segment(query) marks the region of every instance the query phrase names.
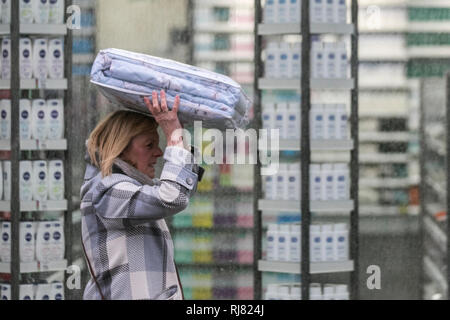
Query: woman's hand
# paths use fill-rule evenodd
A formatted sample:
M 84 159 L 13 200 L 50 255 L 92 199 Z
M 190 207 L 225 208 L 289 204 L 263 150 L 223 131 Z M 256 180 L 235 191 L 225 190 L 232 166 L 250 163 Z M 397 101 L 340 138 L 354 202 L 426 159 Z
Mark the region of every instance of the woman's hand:
M 155 91 L 152 92 L 152 103 L 148 97 L 144 97 L 144 101 L 151 114 L 152 114 L 157 122 L 161 127 L 166 137 L 167 141 L 167 146 L 175 146 L 184 147 L 183 143 L 182 128 L 178 118 L 177 114 L 179 107 L 180 102 L 180 98 L 178 95 L 175 97 L 175 101 L 171 111 L 167 107 L 166 95 L 163 89 L 160 93 L 160 98 L 161 104 L 159 103 L 158 98 L 157 92 Z

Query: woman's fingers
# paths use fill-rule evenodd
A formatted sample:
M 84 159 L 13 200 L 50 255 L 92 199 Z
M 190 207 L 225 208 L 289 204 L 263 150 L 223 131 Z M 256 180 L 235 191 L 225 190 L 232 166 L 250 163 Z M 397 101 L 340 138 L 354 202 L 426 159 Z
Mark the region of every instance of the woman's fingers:
M 152 105 L 149 98 L 148 97 L 144 97 L 144 101 L 148 109 L 151 113 L 153 113 L 152 110 Z
M 158 92 L 154 91 L 152 93 L 153 109 L 156 113 L 161 112 L 160 106 L 159 106 L 157 93 Z
M 161 102 L 161 110 L 162 112 L 166 112 L 170 111 L 168 109 L 166 98 L 166 95 L 164 91 L 165 90 L 161 90 L 160 94 L 161 100 L 160 98 Z
M 172 110 L 176 115 L 178 112 L 179 107 L 180 103 L 180 98 L 178 94 L 175 98 L 174 104 Z

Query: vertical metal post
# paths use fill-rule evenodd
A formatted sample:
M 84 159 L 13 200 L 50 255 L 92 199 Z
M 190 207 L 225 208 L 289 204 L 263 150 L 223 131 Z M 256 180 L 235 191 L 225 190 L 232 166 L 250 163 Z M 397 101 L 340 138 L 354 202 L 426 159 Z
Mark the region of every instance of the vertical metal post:
M 20 263 L 19 254 L 19 228 L 21 215 L 20 210 L 19 181 L 20 142 L 19 123 L 20 78 L 19 59 L 20 26 L 19 13 L 19 1 L 11 1 L 11 80 L 10 84 L 11 100 L 11 191 L 11 246 L 11 294 L 12 300 L 19 300 Z
M 65 106 L 64 113 L 66 125 L 65 126 L 65 137 L 67 140 L 67 145 L 68 147 L 65 153 L 65 163 L 64 167 L 65 179 L 65 193 L 67 201 L 67 210 L 64 215 L 64 229 L 66 242 L 65 245 L 65 254 L 69 266 L 72 265 L 73 258 L 72 245 L 72 232 L 73 228 L 72 215 L 74 209 L 73 206 L 73 156 L 75 146 L 74 144 L 76 140 L 74 136 L 75 131 L 73 127 L 74 119 L 81 119 L 76 115 L 80 115 L 80 113 L 73 109 L 76 107 L 72 104 L 72 90 L 73 86 L 72 75 L 72 42 L 73 36 L 72 31 L 69 27 L 67 30 L 67 35 L 64 43 L 65 45 L 65 74 L 68 84 L 67 90 L 65 94 L 64 105 Z M 72 297 L 72 291 L 65 286 L 66 290 L 65 296 L 69 301 Z M 71 6 L 73 1 L 71 0 L 66 0 L 66 7 Z
M 450 130 L 449 126 L 450 120 L 450 73 L 446 73 L 446 121 L 445 126 L 447 131 L 446 138 L 446 166 L 447 180 L 446 178 L 447 185 L 446 189 L 447 195 L 446 200 L 447 198 L 447 228 L 446 232 L 447 238 L 447 249 L 446 253 L 447 255 L 446 259 L 447 269 L 447 299 L 450 300 L 450 239 L 450 224 L 448 215 L 450 212 L 450 177 L 450 158 L 449 154 L 450 148 L 450 137 L 449 139 Z
M 258 208 L 258 201 L 262 196 L 262 183 L 260 163 L 258 153 L 258 161 L 254 168 L 254 178 L 255 190 L 253 205 L 254 211 L 253 218 L 254 222 L 253 247 L 253 272 L 254 300 L 262 300 L 262 274 L 258 269 L 258 262 L 262 257 L 262 212 Z M 255 65 L 253 86 L 254 94 L 254 111 L 253 128 L 257 130 L 262 127 L 261 110 L 261 92 L 258 86 L 258 79 L 262 76 L 263 70 L 261 58 L 262 44 L 262 37 L 258 35 L 258 25 L 262 20 L 262 13 L 261 0 L 255 0 L 254 5 L 255 9 L 254 26 L 255 43 L 254 56 Z
M 311 160 L 310 151 L 310 109 L 311 105 L 310 100 L 310 49 L 311 45 L 310 26 L 309 1 L 302 1 L 301 10 L 302 62 L 301 87 L 301 160 L 301 243 L 302 247 L 301 258 L 301 269 L 302 295 L 302 300 L 309 300 L 310 268 L 309 236 L 310 216 L 309 168 Z
M 419 124 L 420 140 L 420 149 L 421 151 L 419 157 L 420 178 L 419 191 L 420 210 L 419 229 L 419 234 L 421 258 L 421 271 L 419 274 L 419 295 L 420 299 L 424 299 L 424 278 L 425 268 L 424 264 L 425 248 L 424 242 L 425 238 L 425 231 L 424 220 L 427 214 L 425 205 L 426 193 L 425 179 L 426 175 L 425 161 L 426 149 L 427 151 L 425 132 L 425 109 L 423 104 L 424 94 L 424 80 L 420 78 L 420 87 L 419 91 L 420 95 L 420 104 L 419 108 L 420 116 Z
M 358 96 L 359 92 L 358 87 L 358 69 L 359 65 L 358 56 L 358 5 L 357 0 L 352 0 L 351 7 L 351 17 L 354 27 L 354 31 L 351 37 L 351 76 L 354 80 L 354 88 L 351 92 L 351 114 L 350 118 L 351 128 L 351 137 L 354 143 L 354 147 L 351 153 L 350 167 L 351 175 L 351 182 L 350 195 L 354 202 L 354 208 L 350 215 L 350 256 L 354 263 L 354 270 L 351 274 L 350 278 L 351 284 L 351 299 L 355 300 L 359 299 L 359 197 L 358 193 L 359 189 L 359 150 L 358 101 Z
M 191 65 L 195 64 L 194 63 L 194 12 L 195 8 L 194 1 L 192 0 L 188 0 L 187 9 L 187 24 L 189 41 L 188 42 L 188 58 L 187 63 Z

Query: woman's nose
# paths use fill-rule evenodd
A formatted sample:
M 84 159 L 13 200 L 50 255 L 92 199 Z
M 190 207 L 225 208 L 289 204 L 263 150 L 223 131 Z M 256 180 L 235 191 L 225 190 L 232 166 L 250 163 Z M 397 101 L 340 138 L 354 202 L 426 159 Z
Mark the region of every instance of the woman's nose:
M 157 151 L 157 155 L 155 156 L 159 157 L 163 156 L 163 152 L 162 149 L 158 147 Z

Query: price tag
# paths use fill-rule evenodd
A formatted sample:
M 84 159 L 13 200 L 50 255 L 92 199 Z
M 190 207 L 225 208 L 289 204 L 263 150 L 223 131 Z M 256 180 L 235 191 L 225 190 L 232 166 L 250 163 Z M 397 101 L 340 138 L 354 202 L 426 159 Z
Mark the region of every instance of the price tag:
M 38 79 L 38 81 L 37 85 L 38 89 L 46 89 L 47 87 L 47 80 L 45 79 Z
M 38 201 L 38 209 L 41 210 L 47 210 L 48 208 L 48 203 L 45 201 L 42 202 Z
M 38 141 L 38 149 L 43 150 L 44 150 L 48 149 L 48 145 L 46 140 L 43 141 L 39 140 Z

